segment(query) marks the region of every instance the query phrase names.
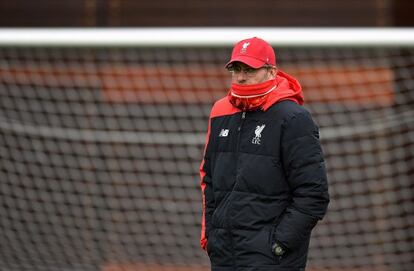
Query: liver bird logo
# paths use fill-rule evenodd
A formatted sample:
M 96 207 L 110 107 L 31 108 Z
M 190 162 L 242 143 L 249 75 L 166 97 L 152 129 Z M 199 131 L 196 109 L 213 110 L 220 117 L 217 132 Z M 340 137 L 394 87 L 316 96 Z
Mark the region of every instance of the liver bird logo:
M 247 48 L 250 44 L 250 42 L 245 42 L 242 46 L 241 53 L 243 53 L 243 54 L 247 52 Z
M 265 127 L 265 124 L 261 124 L 263 125 L 258 125 L 255 130 L 255 137 L 253 137 L 252 142 L 254 144 L 260 145 L 261 138 L 261 134 Z

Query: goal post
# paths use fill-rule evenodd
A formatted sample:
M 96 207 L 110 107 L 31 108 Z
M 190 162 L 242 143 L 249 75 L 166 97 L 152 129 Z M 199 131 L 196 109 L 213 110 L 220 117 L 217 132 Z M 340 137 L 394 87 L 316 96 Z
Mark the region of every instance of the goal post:
M 319 127 L 326 160 L 331 201 L 326 217 L 316 226 L 311 239 L 308 267 L 312 271 L 414 271 L 413 253 L 414 203 L 414 30 L 410 28 L 220 28 L 36 29 L 0 29 L 0 270 L 18 271 L 27 270 L 97 270 L 108 271 L 209 270 L 208 258 L 199 247 L 201 212 L 201 196 L 198 176 L 209 112 L 214 101 L 226 95 L 229 85 L 229 76 L 224 68 L 234 43 L 247 37 L 256 36 L 269 41 L 275 49 L 278 67 L 297 78 L 303 87 L 306 108 L 311 111 Z

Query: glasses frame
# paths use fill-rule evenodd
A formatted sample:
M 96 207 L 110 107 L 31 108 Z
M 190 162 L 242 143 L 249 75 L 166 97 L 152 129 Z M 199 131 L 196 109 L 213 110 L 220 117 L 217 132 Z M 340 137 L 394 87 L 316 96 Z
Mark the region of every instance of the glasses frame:
M 256 75 L 260 70 L 265 69 L 270 70 L 268 69 L 275 68 L 274 66 L 267 64 L 265 64 L 265 65 L 259 68 L 245 67 L 244 69 L 242 66 L 238 65 L 233 65 L 226 69 L 234 76 L 237 75 L 241 73 L 248 77 L 252 77 Z

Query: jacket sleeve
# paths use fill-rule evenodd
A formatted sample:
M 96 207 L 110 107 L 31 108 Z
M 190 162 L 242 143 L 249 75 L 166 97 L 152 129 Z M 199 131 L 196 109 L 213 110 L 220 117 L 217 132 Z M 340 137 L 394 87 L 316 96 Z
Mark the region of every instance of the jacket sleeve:
M 202 193 L 202 211 L 201 234 L 201 238 L 200 243 L 203 250 L 206 250 L 207 244 L 208 234 L 211 228 L 211 217 L 214 211 L 215 206 L 215 202 L 211 178 L 210 161 L 208 153 L 209 153 L 209 143 L 211 124 L 211 120 L 209 120 L 205 146 L 203 159 L 200 166 L 201 189 Z
M 327 210 L 329 199 L 327 179 L 324 159 L 322 150 L 319 139 L 319 131 L 310 114 L 306 111 L 294 115 L 287 120 L 283 126 L 282 143 L 282 162 L 291 193 L 291 204 L 288 206 L 275 230 L 275 239 L 282 245 L 288 249 L 294 249 L 302 243 L 310 238 L 311 231 L 316 224 L 318 220 L 322 219 Z

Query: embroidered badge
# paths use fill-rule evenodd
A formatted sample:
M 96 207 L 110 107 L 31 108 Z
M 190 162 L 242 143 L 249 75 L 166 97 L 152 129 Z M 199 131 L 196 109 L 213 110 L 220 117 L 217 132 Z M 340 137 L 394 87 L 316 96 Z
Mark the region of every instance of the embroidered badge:
M 240 49 L 240 53 L 245 54 L 246 54 L 247 50 L 247 47 L 251 44 L 249 42 L 245 42 L 242 46 L 241 51 Z
M 255 144 L 260 145 L 261 141 L 261 134 L 264 128 L 265 128 L 265 124 L 260 125 L 262 126 L 257 126 L 255 130 L 255 135 L 252 140 L 252 144 Z

